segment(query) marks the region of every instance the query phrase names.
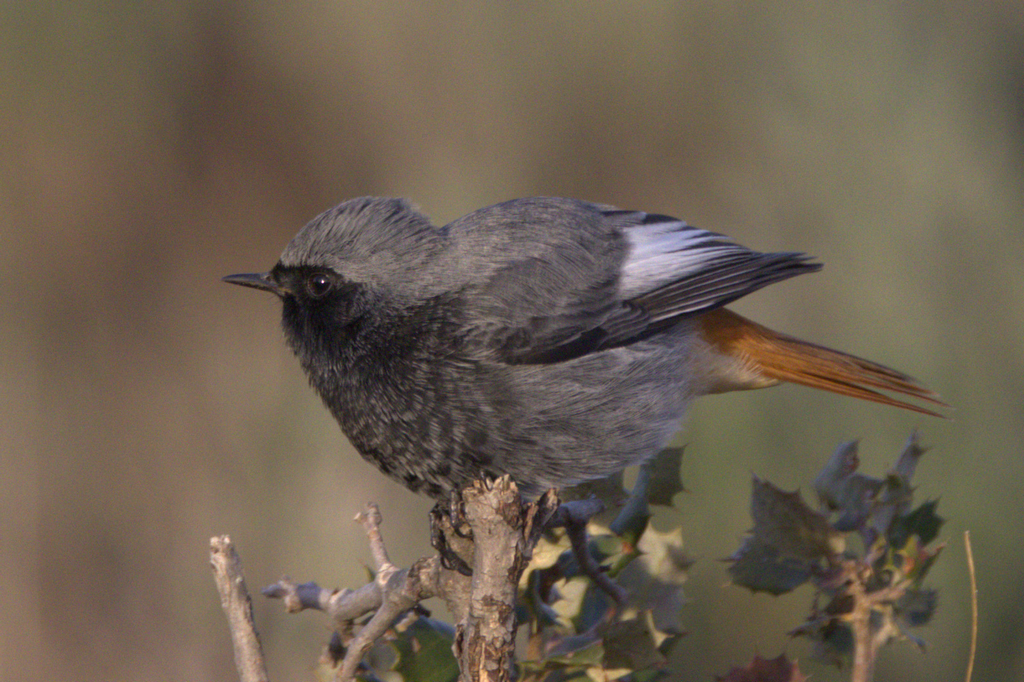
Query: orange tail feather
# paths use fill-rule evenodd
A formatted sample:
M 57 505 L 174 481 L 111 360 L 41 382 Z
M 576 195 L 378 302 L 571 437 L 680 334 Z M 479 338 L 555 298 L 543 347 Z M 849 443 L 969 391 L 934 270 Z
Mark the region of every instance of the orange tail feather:
M 942 407 L 948 407 L 938 396 L 910 376 L 876 363 L 775 332 L 721 307 L 705 314 L 701 317 L 703 337 L 722 355 L 741 362 L 750 379 L 746 379 L 747 386 L 733 382 L 731 388 L 757 387 L 780 381 L 785 381 L 909 410 L 932 416 L 946 418 L 944 414 L 883 394 L 880 390 L 904 395 Z

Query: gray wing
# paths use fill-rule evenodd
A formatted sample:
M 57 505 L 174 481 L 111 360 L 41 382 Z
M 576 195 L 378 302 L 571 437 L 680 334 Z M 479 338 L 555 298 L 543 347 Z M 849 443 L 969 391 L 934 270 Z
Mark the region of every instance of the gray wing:
M 690 315 L 722 306 L 771 283 L 821 268 L 801 253 L 758 253 L 718 234 L 695 228 L 676 218 L 559 199 L 522 199 L 481 210 L 448 227 L 464 231 L 476 248 L 465 254 L 483 266 L 482 277 L 464 293 L 463 303 L 474 346 L 501 361 L 515 364 L 552 363 L 639 341 Z

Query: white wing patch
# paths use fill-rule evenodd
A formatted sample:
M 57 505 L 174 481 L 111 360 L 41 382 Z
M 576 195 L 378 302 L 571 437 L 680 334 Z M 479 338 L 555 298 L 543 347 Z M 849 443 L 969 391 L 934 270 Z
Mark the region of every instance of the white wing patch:
M 667 218 L 662 221 L 652 222 L 625 227 L 623 231 L 629 245 L 629 251 L 621 273 L 619 296 L 627 300 L 647 293 L 704 269 L 712 263 L 732 255 L 751 253 L 749 249 L 733 242 L 725 236 L 690 226 L 683 221 Z

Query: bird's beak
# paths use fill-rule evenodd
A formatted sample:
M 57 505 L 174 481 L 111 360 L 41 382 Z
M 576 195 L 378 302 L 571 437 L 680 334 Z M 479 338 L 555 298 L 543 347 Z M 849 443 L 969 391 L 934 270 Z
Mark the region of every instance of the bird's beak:
M 222 278 L 224 282 L 271 292 L 281 297 L 285 293 L 284 289 L 275 282 L 271 277 L 271 273 L 249 273 L 228 275 Z

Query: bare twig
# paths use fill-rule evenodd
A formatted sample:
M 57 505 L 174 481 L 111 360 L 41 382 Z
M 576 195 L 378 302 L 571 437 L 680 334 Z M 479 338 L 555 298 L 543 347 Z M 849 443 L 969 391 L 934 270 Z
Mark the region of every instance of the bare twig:
M 379 608 L 383 602 L 384 596 L 379 583 L 373 582 L 356 589 L 329 590 L 318 586 L 314 581 L 297 585 L 286 576 L 276 583 L 263 588 L 262 593 L 269 598 L 283 599 L 288 612 L 294 613 L 307 609 L 319 610 L 327 614 L 339 627 Z M 438 565 L 434 557 L 414 564 L 413 568 L 400 571 L 396 574 L 402 582 L 414 580 L 423 599 L 441 594 L 438 584 Z M 408 576 L 409 572 L 416 572 L 413 577 Z
M 411 608 L 434 593 L 430 586 L 421 582 L 422 576 L 432 574 L 430 566 L 434 561 L 433 557 L 419 560 L 408 570 L 381 571 L 374 582 L 379 586 L 383 602 L 369 621 L 350 642 L 338 673 L 339 680 L 346 681 L 354 678 L 355 673 L 364 655 L 370 648 L 387 630 L 398 617 Z
M 392 566 L 390 562 L 380 529 L 382 518 L 378 505 L 370 501 L 366 506 L 366 510 L 355 515 L 355 520 L 363 526 L 368 538 L 372 556 L 375 564 L 375 568 L 378 572 Z
M 328 591 L 312 582 L 296 585 L 287 577 L 265 588 L 262 593 L 269 597 L 283 599 L 290 613 L 310 608 L 323 611 L 330 615 L 339 632 L 350 639 L 337 677 L 344 682 L 353 679 L 362 657 L 377 639 L 381 637 L 399 616 L 423 600 L 440 593 L 439 580 L 440 563 L 437 557 L 419 559 L 410 569 L 399 569 L 390 562 L 380 530 L 381 514 L 376 505 L 369 503 L 365 512 L 357 515 L 355 520 L 362 524 L 367 533 L 376 569 L 375 581 L 355 590 Z M 355 636 L 349 637 L 354 619 L 375 610 L 374 616 Z
M 977 586 L 974 560 L 969 531 L 964 530 L 964 538 L 971 589 L 971 599 L 972 615 L 970 648 L 965 678 L 966 682 L 971 682 L 977 647 L 978 623 L 978 617 Z
M 259 638 L 254 625 L 251 601 L 244 582 L 241 561 L 228 535 L 210 538 L 210 560 L 221 601 L 222 607 L 227 617 L 234 647 L 236 665 L 241 682 L 266 682 L 268 677 Z

